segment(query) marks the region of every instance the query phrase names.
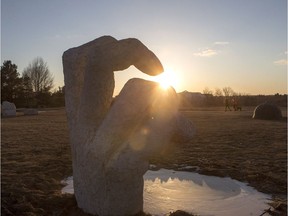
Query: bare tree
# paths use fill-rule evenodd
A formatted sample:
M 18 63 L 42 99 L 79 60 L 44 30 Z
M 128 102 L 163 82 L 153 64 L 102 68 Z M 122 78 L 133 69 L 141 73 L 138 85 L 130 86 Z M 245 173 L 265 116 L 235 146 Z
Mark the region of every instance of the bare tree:
M 224 87 L 222 90 L 225 97 L 233 96 L 235 94 L 234 90 L 230 87 Z
M 203 94 L 209 95 L 213 95 L 213 91 L 211 90 L 207 87 L 205 87 L 203 91 Z
M 31 84 L 33 91 L 37 93 L 42 92 L 49 92 L 53 87 L 54 78 L 53 77 L 48 68 L 47 64 L 41 57 L 37 57 L 25 68 L 22 75 L 24 76 L 28 76 L 30 78 Z
M 221 89 L 219 88 L 215 88 L 215 92 L 214 95 L 217 96 L 223 96 L 223 93 Z

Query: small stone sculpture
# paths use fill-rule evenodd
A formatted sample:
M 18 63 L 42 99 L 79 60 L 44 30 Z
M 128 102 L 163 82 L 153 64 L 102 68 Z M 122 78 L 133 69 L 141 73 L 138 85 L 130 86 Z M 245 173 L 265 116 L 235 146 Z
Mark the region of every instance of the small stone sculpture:
M 255 109 L 253 113 L 253 117 L 251 117 L 255 119 L 272 120 L 278 120 L 282 119 L 282 114 L 280 108 L 279 109 L 276 105 L 266 102 L 265 103 L 258 105 Z
M 131 39 L 117 40 L 109 36 L 104 36 L 78 47 L 67 50 L 63 55 L 63 63 L 65 82 L 65 96 L 71 148 L 72 150 L 73 168 L 74 190 L 78 206 L 88 213 L 102 216 L 111 215 L 133 215 L 143 210 L 143 175 L 149 168 L 148 160 L 149 156 L 160 151 L 168 145 L 171 137 L 174 133 L 183 138 L 190 138 L 193 132 L 193 128 L 188 120 L 178 115 L 178 101 L 176 92 L 171 88 L 165 91 L 159 88 L 158 83 L 135 78 L 128 81 L 111 107 L 114 84 L 114 71 L 123 70 L 133 65 L 144 73 L 151 75 L 156 75 L 162 72 L 163 68 L 157 57 L 137 39 Z
M 14 103 L 11 103 L 7 101 L 3 101 L 2 104 L 1 108 L 2 116 L 5 117 L 15 117 L 16 115 L 16 107 Z

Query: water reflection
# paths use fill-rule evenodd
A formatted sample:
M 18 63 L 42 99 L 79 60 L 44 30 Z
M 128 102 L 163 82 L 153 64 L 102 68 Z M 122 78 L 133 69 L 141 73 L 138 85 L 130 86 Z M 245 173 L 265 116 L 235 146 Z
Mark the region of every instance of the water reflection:
M 269 207 L 266 203 L 270 196 L 259 192 L 243 183 L 229 178 L 223 178 L 212 176 L 207 176 L 189 172 L 161 169 L 157 171 L 147 171 L 144 177 L 145 181 L 144 186 L 144 211 L 153 215 L 163 215 L 178 210 L 183 210 L 204 216 L 209 215 L 217 215 L 226 216 L 237 215 L 241 216 L 252 215 L 260 215 L 263 211 Z M 68 185 L 62 189 L 62 193 L 74 193 L 73 188 L 73 178 L 71 177 L 64 182 Z
M 154 215 L 163 215 L 179 209 L 201 215 L 214 215 L 229 216 L 233 215 L 237 216 L 256 215 L 260 215 L 268 206 L 266 203 L 270 196 L 259 192 L 243 183 L 229 178 L 222 178 L 218 177 L 201 175 L 197 173 L 161 169 L 157 171 L 148 171 L 144 176 L 145 180 L 144 189 L 144 210 Z

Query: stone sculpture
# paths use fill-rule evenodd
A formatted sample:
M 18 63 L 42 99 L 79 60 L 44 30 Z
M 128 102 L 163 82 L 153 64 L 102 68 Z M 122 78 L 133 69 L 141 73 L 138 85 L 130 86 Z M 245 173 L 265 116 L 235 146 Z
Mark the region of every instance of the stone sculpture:
M 2 104 L 1 108 L 2 116 L 5 117 L 15 117 L 16 115 L 16 108 L 15 104 L 7 101 L 3 101 Z
M 162 72 L 163 68 L 157 57 L 145 46 L 139 40 L 131 38 L 117 41 L 114 37 L 104 36 L 78 47 L 67 50 L 63 55 L 63 63 L 65 82 L 65 98 L 73 163 L 74 190 L 78 206 L 86 212 L 91 214 L 104 215 L 133 215 L 143 210 L 143 175 L 148 169 L 148 162 L 149 156 L 160 151 L 168 145 L 171 136 L 177 132 L 177 137 L 190 138 L 193 132 L 190 122 L 177 114 L 178 104 L 177 95 L 173 88 L 163 91 L 157 83 L 135 78 L 128 81 L 111 107 L 114 84 L 114 71 L 123 70 L 133 65 L 141 71 L 150 75 L 156 75 Z
M 278 120 L 282 119 L 282 114 L 280 108 L 273 104 L 266 102 L 261 104 L 256 107 L 253 113 L 253 117 L 251 117 L 255 119 L 272 120 Z

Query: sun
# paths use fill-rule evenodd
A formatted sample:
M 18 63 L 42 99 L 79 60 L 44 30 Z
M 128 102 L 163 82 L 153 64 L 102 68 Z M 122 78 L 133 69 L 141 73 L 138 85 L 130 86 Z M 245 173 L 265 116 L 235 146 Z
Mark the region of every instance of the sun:
M 154 81 L 158 82 L 159 83 L 161 88 L 165 90 L 169 88 L 170 87 L 174 87 L 174 89 L 177 83 L 177 78 L 175 73 L 171 71 L 167 71 L 169 70 L 166 71 L 159 75 L 155 77 Z

